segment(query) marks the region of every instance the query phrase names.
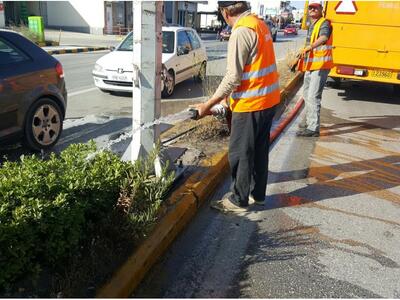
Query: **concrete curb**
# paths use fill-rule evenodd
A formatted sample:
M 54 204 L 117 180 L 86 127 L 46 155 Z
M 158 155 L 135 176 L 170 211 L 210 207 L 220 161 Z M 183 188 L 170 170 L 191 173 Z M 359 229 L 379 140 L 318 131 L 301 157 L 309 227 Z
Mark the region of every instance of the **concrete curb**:
M 229 167 L 227 150 L 225 150 L 204 161 L 201 166 L 201 170 L 190 176 L 183 185 L 170 196 L 167 202 L 166 213 L 156 225 L 152 232 L 134 252 L 112 277 L 109 282 L 99 289 L 96 296 L 99 298 L 124 298 L 129 297 L 155 262 L 161 257 L 168 247 L 185 226 L 194 216 L 199 208 L 212 194 L 218 185 L 228 173 Z M 281 98 L 291 94 L 294 89 L 302 78 L 301 72 L 281 91 Z M 279 134 L 273 134 L 270 136 L 276 138 Z M 295 109 L 299 110 L 301 106 L 297 105 Z M 284 131 L 281 127 L 279 132 Z
M 76 53 L 89 52 L 105 50 L 109 50 L 109 48 L 107 47 L 87 47 L 83 48 L 66 49 L 54 50 L 45 50 L 48 54 L 52 55 L 59 54 L 65 54 Z
M 51 41 L 46 41 L 44 42 L 36 42 L 36 46 L 37 45 L 41 47 L 50 46 L 59 46 L 59 42 Z

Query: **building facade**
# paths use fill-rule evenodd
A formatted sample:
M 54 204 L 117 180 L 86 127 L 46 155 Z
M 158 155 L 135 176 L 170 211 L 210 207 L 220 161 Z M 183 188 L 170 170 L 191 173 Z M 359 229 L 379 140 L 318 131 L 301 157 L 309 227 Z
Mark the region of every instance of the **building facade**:
M 113 1 L 93 0 L 89 1 L 75 0 L 68 1 L 4 1 L 4 26 L 10 26 L 26 24 L 29 16 L 42 16 L 46 28 L 60 29 L 79 32 L 95 34 L 125 34 L 131 30 L 133 26 L 133 1 Z M 189 27 L 195 27 L 197 15 L 198 1 L 164 1 L 164 22 L 176 24 Z M 1 12 L 0 10 L 0 27 L 1 25 Z

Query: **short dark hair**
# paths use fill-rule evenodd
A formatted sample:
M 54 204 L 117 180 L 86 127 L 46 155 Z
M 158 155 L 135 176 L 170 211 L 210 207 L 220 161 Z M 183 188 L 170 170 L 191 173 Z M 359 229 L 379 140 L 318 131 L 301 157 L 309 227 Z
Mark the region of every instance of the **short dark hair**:
M 242 1 L 244 2 L 239 2 L 233 5 L 227 6 L 229 7 L 224 7 L 224 8 L 229 16 L 232 17 L 239 15 L 248 10 L 249 10 L 249 8 L 246 2 Z

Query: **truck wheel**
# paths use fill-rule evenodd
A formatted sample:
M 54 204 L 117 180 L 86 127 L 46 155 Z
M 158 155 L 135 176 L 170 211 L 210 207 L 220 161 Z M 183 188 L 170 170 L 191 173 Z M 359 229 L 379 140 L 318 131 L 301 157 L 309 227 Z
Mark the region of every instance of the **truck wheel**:
M 400 84 L 393 84 L 393 89 L 395 96 L 400 96 Z
M 331 87 L 336 88 L 334 89 L 339 89 L 341 86 L 341 82 L 342 82 L 341 78 L 336 78 L 336 77 L 334 78 L 330 78 L 334 81 L 331 81 Z
M 35 151 L 46 150 L 54 146 L 60 137 L 63 127 L 63 115 L 59 106 L 53 99 L 47 98 L 42 98 L 35 102 L 30 108 L 27 113 L 24 129 L 24 144 L 29 148 Z

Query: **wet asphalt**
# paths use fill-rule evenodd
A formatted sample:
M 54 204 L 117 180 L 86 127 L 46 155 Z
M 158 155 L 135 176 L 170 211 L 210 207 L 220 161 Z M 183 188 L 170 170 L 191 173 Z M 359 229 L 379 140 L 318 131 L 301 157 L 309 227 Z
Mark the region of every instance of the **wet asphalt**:
M 400 99 L 389 86 L 369 83 L 346 83 L 339 89 L 326 88 L 323 98 L 321 138 L 299 138 L 295 136 L 298 121 L 304 116 L 304 110 L 274 146 L 270 154 L 270 175 L 265 207 L 250 207 L 248 212 L 240 214 L 223 214 L 213 210 L 206 204 L 138 288 L 132 297 L 205 298 L 237 297 L 259 298 L 400 298 L 400 145 Z M 219 199 L 228 191 L 230 182 L 228 177 L 212 198 Z

